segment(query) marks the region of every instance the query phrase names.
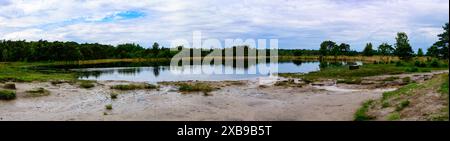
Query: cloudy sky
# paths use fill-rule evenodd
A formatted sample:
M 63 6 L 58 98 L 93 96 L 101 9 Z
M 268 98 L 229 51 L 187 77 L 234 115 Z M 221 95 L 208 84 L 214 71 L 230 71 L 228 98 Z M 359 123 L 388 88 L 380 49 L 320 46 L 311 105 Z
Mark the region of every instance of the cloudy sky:
M 96 42 L 115 45 L 120 43 L 135 42 L 147 47 L 154 42 L 159 42 L 168 47 L 171 40 L 181 38 L 192 39 L 192 31 L 202 31 L 203 38 L 216 38 L 222 40 L 229 38 L 233 39 L 237 38 L 268 39 L 274 38 L 279 39 L 279 48 L 318 49 L 321 42 L 325 40 L 330 40 L 349 43 L 356 50 L 361 50 L 368 41 L 377 45 L 383 42 L 394 43 L 395 34 L 401 31 L 406 32 L 414 49 L 427 48 L 437 40 L 436 35 L 442 32 L 442 25 L 449 21 L 449 0 L 266 0 L 196 0 L 190 1 L 180 0 L 51 0 L 0 0 L 0 39 L 25 40 L 40 40 L 38 39 L 84 42 Z

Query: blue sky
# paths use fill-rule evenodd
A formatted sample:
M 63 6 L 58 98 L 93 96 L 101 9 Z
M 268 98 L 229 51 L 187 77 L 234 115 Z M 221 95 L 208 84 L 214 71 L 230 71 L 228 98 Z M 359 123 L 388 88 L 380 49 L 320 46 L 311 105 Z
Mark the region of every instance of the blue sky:
M 204 39 L 215 38 L 220 40 L 241 38 L 242 39 L 279 39 L 279 48 L 318 49 L 321 42 L 325 40 L 332 40 L 340 43 L 344 42 L 350 44 L 352 49 L 360 51 L 367 42 L 372 42 L 377 46 L 383 42 L 394 43 L 396 32 L 406 32 L 414 49 L 422 48 L 426 49 L 437 40 L 436 35 L 442 32 L 442 25 L 449 21 L 449 0 L 313 0 L 272 0 L 268 1 L 260 0 L 195 0 L 191 1 L 177 0 L 154 0 L 150 1 L 134 0 L 63 0 L 0 0 L 0 39 L 23 40 L 37 40 L 41 39 L 86 42 L 96 42 L 115 45 L 120 43 L 135 42 L 147 47 L 154 42 L 159 42 L 165 46 L 169 46 L 170 41 L 181 38 L 192 39 L 192 31 L 201 31 Z

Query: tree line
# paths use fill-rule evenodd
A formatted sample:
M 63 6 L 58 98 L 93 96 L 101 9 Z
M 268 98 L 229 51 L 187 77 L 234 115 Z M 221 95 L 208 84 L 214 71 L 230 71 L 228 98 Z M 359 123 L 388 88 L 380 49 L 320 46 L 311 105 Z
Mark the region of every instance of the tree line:
M 58 41 L 50 42 L 45 40 L 33 41 L 22 41 L 0 40 L 0 61 L 63 61 L 86 60 L 100 59 L 123 58 L 158 58 L 171 57 L 178 52 L 171 52 L 169 48 L 160 47 L 158 43 L 153 44 L 152 48 L 145 48 L 137 44 L 133 44 L 129 43 L 125 44 L 121 44 L 116 46 L 99 44 L 97 43 L 85 43 L 81 44 L 74 42 L 62 42 Z
M 380 44 L 376 50 L 374 48 L 372 43 L 367 43 L 364 49 L 360 54 L 366 56 L 380 55 L 385 56 L 397 56 L 404 60 L 408 60 L 415 56 L 422 56 L 426 55 L 428 56 L 435 57 L 443 59 L 448 59 L 448 55 L 449 37 L 448 33 L 449 31 L 448 22 L 443 26 L 444 32 L 441 34 L 437 35 L 440 39 L 435 43 L 428 49 L 425 55 L 422 49 L 423 48 L 419 48 L 417 54 L 414 54 L 407 35 L 406 33 L 402 32 L 397 33 L 396 40 L 396 44 L 392 45 L 385 43 Z M 320 46 L 319 52 L 321 56 L 329 56 L 346 55 L 353 54 L 350 50 L 350 46 L 344 43 L 338 44 L 332 41 L 323 41 Z
M 127 58 L 171 58 L 181 51 L 184 47 L 180 46 L 175 50 L 168 48 L 162 47 L 156 42 L 149 48 L 145 48 L 137 44 L 132 43 L 120 44 L 116 46 L 93 43 L 83 43 L 54 41 L 50 42 L 45 40 L 33 41 L 27 41 L 23 40 L 19 41 L 4 40 L 0 40 L 0 61 L 4 62 L 11 61 L 63 61 L 86 60 L 102 59 Z M 402 59 L 409 59 L 415 56 L 424 56 L 424 55 L 446 59 L 448 59 L 448 45 L 449 47 L 448 22 L 443 26 L 444 32 L 438 35 L 439 40 L 430 47 L 425 55 L 420 47 L 416 55 L 413 51 L 406 33 L 402 32 L 397 33 L 396 42 L 393 46 L 387 43 L 381 43 L 375 51 L 372 43 L 367 43 L 363 51 L 359 52 L 351 49 L 349 44 L 343 43 L 338 44 L 332 41 L 323 41 L 320 45 L 320 50 L 296 49 L 278 49 L 278 56 L 336 56 L 341 55 L 352 56 L 359 55 L 370 56 L 374 55 L 393 56 L 398 56 Z M 224 56 L 227 49 L 232 50 L 235 57 L 238 49 L 244 47 L 244 57 L 248 55 L 249 50 L 254 49 L 244 45 L 245 46 L 235 46 L 231 48 L 221 49 Z M 199 51 L 203 57 L 214 51 L 216 49 L 204 50 Z M 196 49 L 190 49 L 191 54 Z

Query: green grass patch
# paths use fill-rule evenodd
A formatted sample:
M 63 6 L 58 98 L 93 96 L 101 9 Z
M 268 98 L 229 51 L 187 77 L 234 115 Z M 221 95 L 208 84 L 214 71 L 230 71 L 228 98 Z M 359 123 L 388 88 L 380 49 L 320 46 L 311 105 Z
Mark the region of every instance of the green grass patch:
M 206 92 L 204 93 L 210 92 L 214 90 L 214 87 L 213 87 L 208 84 L 204 83 L 196 83 L 192 84 L 188 83 L 182 83 L 178 85 L 179 87 L 179 91 L 184 92 Z
M 81 81 L 79 85 L 82 89 L 83 88 L 87 89 L 95 87 L 94 81 Z
M 159 87 L 157 86 L 152 84 L 148 84 L 144 83 L 146 84 L 124 84 L 111 86 L 111 89 L 124 90 L 131 90 L 146 89 L 155 89 Z
M 45 65 L 49 65 L 52 63 L 38 63 L 16 62 L 10 62 L 8 63 L 0 63 L 0 81 L 7 82 L 5 81 L 22 82 L 40 81 L 61 80 L 75 80 L 77 79 L 75 73 L 70 71 L 56 70 L 39 70 L 35 69 L 36 67 Z
M 110 110 L 112 110 L 113 109 L 112 104 L 107 104 L 106 106 L 105 104 L 105 109 Z
M 422 86 L 424 85 L 419 85 L 416 83 L 411 83 L 409 84 L 404 86 L 394 91 L 384 92 L 382 98 L 382 100 L 386 100 L 394 97 L 397 97 L 403 94 L 412 94 L 412 91 L 416 89 L 424 87 Z
M 358 109 L 354 115 L 354 120 L 357 121 L 365 121 L 370 120 L 376 118 L 367 114 L 367 113 L 369 109 L 374 102 L 374 100 L 369 100 L 365 102 L 364 103 L 364 104 Z
M 397 106 L 395 110 L 397 111 L 401 111 L 402 110 L 408 106 L 410 105 L 410 101 L 408 100 L 404 100 L 400 102 L 398 106 Z
M 16 98 L 16 93 L 14 91 L 8 90 L 0 90 L 0 100 L 11 100 Z
M 111 99 L 117 99 L 118 95 L 117 93 L 111 93 L 110 95 Z
M 27 96 L 34 97 L 46 96 L 50 95 L 50 91 L 47 90 L 43 88 L 37 88 L 35 89 L 26 91 L 27 95 Z
M 442 84 L 439 90 L 440 93 L 447 94 L 448 96 L 449 92 L 449 81 L 448 74 L 445 81 L 443 84 Z
M 395 64 L 391 63 L 386 64 L 384 63 L 371 64 L 367 64 L 361 65 L 359 69 L 351 70 L 346 66 L 330 66 L 323 68 L 319 71 L 304 74 L 296 73 L 281 73 L 277 75 L 290 78 L 300 78 L 312 81 L 315 81 L 323 79 L 341 79 L 343 84 L 348 82 L 351 83 L 353 82 L 350 80 L 357 80 L 363 77 L 391 74 L 413 73 L 418 72 L 429 72 L 433 70 L 446 70 L 448 65 L 441 65 L 437 67 L 432 67 L 432 65 L 426 65 L 426 67 L 416 67 L 415 62 L 411 61 L 407 62 L 399 61 Z M 446 62 L 439 60 L 439 64 L 446 64 Z M 423 66 L 422 62 L 418 63 Z
M 401 116 L 400 117 L 400 113 L 396 112 L 392 112 L 394 113 L 390 113 L 387 117 L 387 120 L 392 121 L 400 120 Z

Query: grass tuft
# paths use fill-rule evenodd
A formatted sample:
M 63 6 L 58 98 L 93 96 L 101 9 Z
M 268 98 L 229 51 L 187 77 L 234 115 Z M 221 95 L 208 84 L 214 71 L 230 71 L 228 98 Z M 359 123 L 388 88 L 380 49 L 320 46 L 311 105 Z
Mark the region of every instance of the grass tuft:
M 8 82 L 4 84 L 3 88 L 8 89 L 12 89 L 12 90 L 16 89 L 16 87 L 15 83 Z
M 37 89 L 26 91 L 27 95 L 28 96 L 33 97 L 46 96 L 50 95 L 50 91 L 47 90 L 43 88 L 37 88 Z
M 78 85 L 82 88 L 88 89 L 91 88 L 95 87 L 95 85 L 93 81 L 81 81 L 80 85 Z
M 186 83 L 182 83 L 180 84 L 179 85 L 179 91 L 184 92 L 205 92 L 205 93 L 213 91 L 214 89 L 213 87 L 205 83 L 200 83 L 190 84 Z
M 107 104 L 106 106 L 105 104 L 105 109 L 110 110 L 114 109 L 112 108 L 112 104 Z
M 357 110 L 357 111 L 354 116 L 354 120 L 357 121 L 364 121 L 373 119 L 376 118 L 367 114 L 368 111 L 374 101 L 375 100 L 369 100 L 365 102 L 364 102 L 363 106 Z
M 117 99 L 118 95 L 117 93 L 111 93 L 110 95 L 111 99 Z
M 16 98 L 16 93 L 14 91 L 8 90 L 0 90 L 0 100 L 11 100 Z
M 124 90 L 131 90 L 146 89 L 154 89 L 158 88 L 158 86 L 151 84 L 120 84 L 122 85 L 117 85 L 111 86 L 111 89 Z

